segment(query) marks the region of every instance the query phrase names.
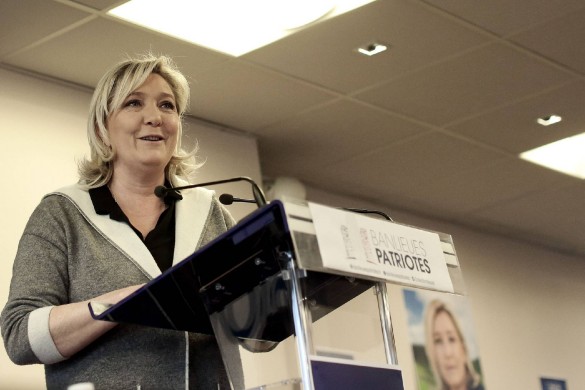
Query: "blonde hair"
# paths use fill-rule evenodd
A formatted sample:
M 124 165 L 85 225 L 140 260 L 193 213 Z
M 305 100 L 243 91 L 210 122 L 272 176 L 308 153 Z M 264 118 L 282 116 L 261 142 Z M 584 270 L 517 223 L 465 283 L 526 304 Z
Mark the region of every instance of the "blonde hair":
M 455 328 L 460 339 L 466 354 L 466 363 L 467 383 L 474 387 L 478 386 L 481 380 L 480 376 L 476 371 L 470 359 L 467 345 L 459 323 L 452 310 L 443 302 L 439 300 L 433 300 L 428 305 L 426 309 L 425 322 L 425 351 L 432 370 L 435 381 L 439 389 L 444 390 L 448 389 L 447 385 L 440 375 L 438 370 L 437 363 L 435 356 L 435 346 L 433 341 L 434 323 L 437 316 L 441 313 L 447 314 L 451 320 Z
M 184 151 L 181 146 L 183 115 L 188 105 L 190 92 L 188 83 L 185 77 L 178 69 L 170 57 L 148 54 L 137 58 L 130 58 L 117 64 L 106 73 L 97 84 L 90 105 L 90 109 L 87 127 L 87 133 L 90 149 L 90 157 L 80 162 L 78 169 L 80 178 L 79 183 L 88 188 L 99 187 L 108 183 L 113 175 L 113 168 L 112 161 L 115 155 L 110 146 L 109 133 L 106 125 L 108 117 L 115 111 L 120 108 L 127 96 L 143 84 L 149 75 L 153 73 L 161 76 L 170 86 L 175 98 L 177 111 L 180 119 L 179 124 L 177 145 L 171 158 L 165 169 L 165 177 L 173 186 L 178 185 L 179 179 L 188 180 L 190 175 L 200 166 L 195 160 L 195 153 L 197 148 L 190 152 Z

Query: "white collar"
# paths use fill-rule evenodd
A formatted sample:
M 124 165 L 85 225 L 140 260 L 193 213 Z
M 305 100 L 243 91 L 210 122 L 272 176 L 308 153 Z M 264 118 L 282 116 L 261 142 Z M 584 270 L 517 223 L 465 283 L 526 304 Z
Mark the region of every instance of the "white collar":
M 161 272 L 156 262 L 147 248 L 137 235 L 128 224 L 110 219 L 109 215 L 100 215 L 96 213 L 88 191 L 76 185 L 61 188 L 53 193 L 69 199 L 78 209 L 86 220 L 106 239 L 151 278 L 158 276 Z M 182 192 L 183 200 L 176 203 L 175 226 L 175 246 L 173 260 L 174 265 L 193 253 L 197 249 L 203 230 L 211 209 L 213 191 L 202 188 L 196 188 Z

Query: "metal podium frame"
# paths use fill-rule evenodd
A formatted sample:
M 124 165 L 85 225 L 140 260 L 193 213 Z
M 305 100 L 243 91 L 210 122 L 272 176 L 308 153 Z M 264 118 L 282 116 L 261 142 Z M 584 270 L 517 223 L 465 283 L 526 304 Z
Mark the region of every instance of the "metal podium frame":
M 302 295 L 299 280 L 301 278 L 306 277 L 306 273 L 295 265 L 295 260 L 290 253 L 290 257 L 288 270 L 292 286 L 292 307 L 297 344 L 298 358 L 300 363 L 301 369 L 303 388 L 307 390 L 313 390 L 313 377 L 311 367 L 310 356 L 312 353 L 312 347 L 310 342 L 311 334 L 311 320 L 307 314 L 311 312 L 306 306 L 306 301 Z M 381 329 L 383 337 L 387 363 L 393 365 L 398 365 L 398 361 L 391 322 L 387 294 L 386 284 L 383 282 L 376 282 L 375 286 L 380 318 Z

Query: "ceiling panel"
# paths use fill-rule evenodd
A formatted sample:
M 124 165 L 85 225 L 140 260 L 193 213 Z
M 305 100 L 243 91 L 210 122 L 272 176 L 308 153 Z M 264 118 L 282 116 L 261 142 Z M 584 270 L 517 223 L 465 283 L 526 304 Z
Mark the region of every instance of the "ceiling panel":
M 259 133 L 260 149 L 270 163 L 265 169 L 269 170 L 273 167 L 286 167 L 292 160 L 296 161 L 294 169 L 308 170 L 315 166 L 320 166 L 347 159 L 393 143 L 397 141 L 430 130 L 425 127 L 389 114 L 383 111 L 352 101 L 342 99 L 298 115 L 286 121 L 275 124 L 263 129 Z
M 585 8 L 580 11 L 570 13 L 563 17 L 556 19 L 550 21 L 525 32 L 511 37 L 511 39 L 536 52 L 581 73 L 585 73 L 585 48 L 581 41 L 585 34 Z M 581 1 L 583 7 L 585 7 L 585 2 Z
M 449 210 L 450 214 L 466 218 L 470 213 L 504 203 L 535 192 L 547 190 L 553 186 L 570 184 L 575 181 L 568 176 L 562 175 L 543 167 L 515 158 L 506 158 L 490 164 L 483 165 L 475 169 L 463 172 L 448 172 L 435 178 L 430 178 L 425 181 L 425 192 L 433 195 L 421 200 L 426 203 L 428 208 L 439 210 Z
M 31 49 L 10 58 L 6 61 L 8 64 L 73 82 L 83 85 L 91 86 L 95 85 L 103 73 L 113 64 L 123 59 L 128 55 L 142 54 L 151 51 L 155 53 L 163 53 L 173 56 L 181 67 L 188 70 L 186 75 L 192 75 L 192 69 L 203 71 L 229 58 L 206 49 L 195 47 L 182 41 L 111 20 L 100 18 L 91 21 L 76 28 L 64 35 L 43 43 Z
M 582 106 L 585 99 L 585 81 L 578 80 L 519 102 L 484 114 L 448 127 L 448 129 L 476 140 L 510 152 L 510 153 L 517 154 L 548 143 L 577 134 L 585 132 L 585 111 Z M 547 128 L 536 123 L 537 118 L 548 116 L 553 114 L 560 115 L 564 120 Z
M 356 97 L 396 112 L 426 121 L 436 125 L 444 125 L 463 117 L 470 116 L 537 92 L 545 88 L 550 88 L 568 81 L 572 76 L 568 73 L 533 57 L 517 51 L 507 45 L 491 44 L 456 58 L 410 74 L 355 96 Z
M 486 36 L 440 17 L 414 2 L 405 0 L 394 1 L 377 1 L 352 12 L 322 23 L 245 56 L 245 58 L 277 70 L 341 92 L 351 92 L 397 77 L 403 73 L 428 64 L 479 44 L 486 43 Z M 390 50 L 369 58 L 358 53 L 354 50 L 373 41 L 389 44 Z
M 336 95 L 306 83 L 299 83 L 287 76 L 237 60 L 233 60 L 217 65 L 213 70 L 199 74 L 192 82 L 192 114 L 242 130 L 253 131 L 269 124 L 280 121 L 312 106 L 336 98 Z
M 305 173 L 304 177 L 314 183 L 332 182 L 331 177 L 337 180 L 342 177 L 350 178 L 348 182 L 372 195 L 368 198 L 386 200 L 396 195 L 408 197 L 415 199 L 425 199 L 433 196 L 426 188 L 427 182 L 433 182 L 479 168 L 484 165 L 493 163 L 506 157 L 500 154 L 478 146 L 437 132 L 423 134 L 407 139 L 402 142 L 397 142 L 388 147 L 378 148 L 371 152 L 333 164 L 326 165 Z M 451 185 L 446 180 L 444 185 Z
M 91 14 L 57 3 L 51 1 L 41 0 L 2 0 L 0 3 L 0 58 L 21 48 L 32 44 L 39 40 L 91 15 Z
M 553 241 L 563 245 L 569 250 L 575 252 L 585 253 L 585 242 L 583 235 L 585 229 L 585 184 L 582 180 L 573 179 L 574 184 L 569 186 L 552 186 L 546 191 L 538 192 L 474 213 L 473 217 L 494 223 L 506 226 L 525 232 L 526 236 L 538 237 L 543 245 L 550 245 Z
M 493 0 L 476 2 L 465 0 L 424 0 L 425 2 L 451 13 L 485 29 L 500 35 L 507 35 L 560 16 L 572 13 L 584 7 L 585 3 L 581 0 Z

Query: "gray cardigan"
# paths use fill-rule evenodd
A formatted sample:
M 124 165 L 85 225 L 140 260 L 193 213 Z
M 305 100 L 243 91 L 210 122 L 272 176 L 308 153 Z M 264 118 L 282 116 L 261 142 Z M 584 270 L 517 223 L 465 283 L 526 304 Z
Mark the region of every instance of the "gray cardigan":
M 1 315 L 1 328 L 5 346 L 9 356 L 17 364 L 44 363 L 48 389 L 65 389 L 70 383 L 93 382 L 97 389 L 169 389 L 192 388 L 213 389 L 229 387 L 215 338 L 210 336 L 122 324 L 117 326 L 80 352 L 67 359 L 60 355 L 49 333 L 48 320 L 52 306 L 87 300 L 116 289 L 147 282 L 161 273 L 157 264 L 145 245 L 127 224 L 111 220 L 108 215 L 96 215 L 88 192 L 77 186 L 71 186 L 45 196 L 31 216 L 21 239 L 14 264 L 8 301 Z M 176 241 L 173 263 L 177 263 L 234 225 L 233 219 L 218 201 L 212 191 L 199 188 L 183 192 L 184 199 L 176 203 Z

